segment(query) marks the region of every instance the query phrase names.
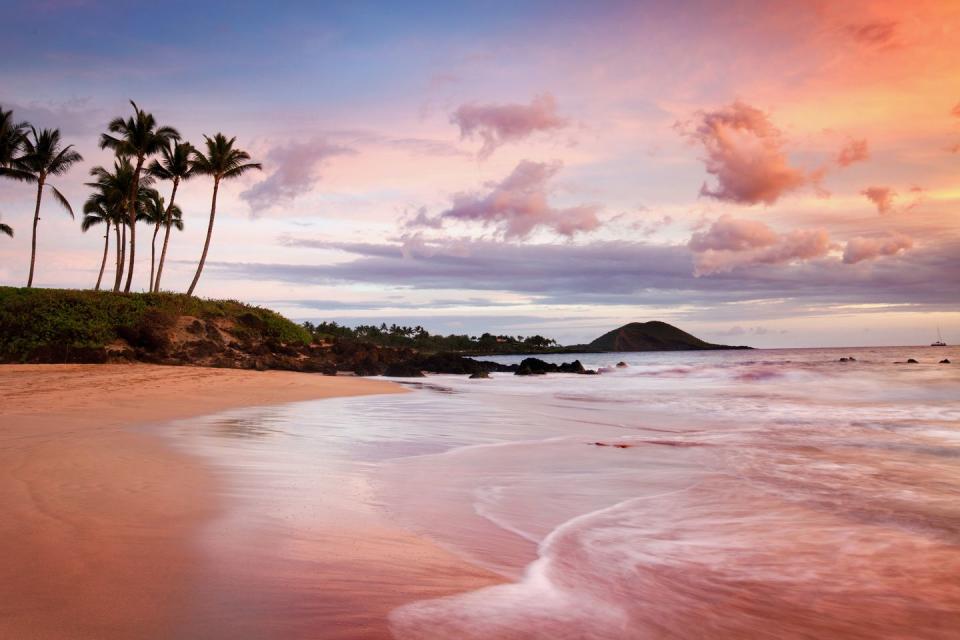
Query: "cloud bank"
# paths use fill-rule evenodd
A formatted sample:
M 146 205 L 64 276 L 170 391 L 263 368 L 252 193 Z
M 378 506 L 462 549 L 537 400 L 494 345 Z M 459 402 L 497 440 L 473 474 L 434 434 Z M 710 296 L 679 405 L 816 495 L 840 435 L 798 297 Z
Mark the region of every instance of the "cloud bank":
M 867 269 L 849 269 L 838 278 L 839 260 L 813 260 L 792 265 L 773 265 L 763 269 L 740 269 L 712 274 L 710 278 L 694 277 L 692 253 L 686 245 L 657 245 L 641 242 L 609 241 L 580 244 L 536 244 L 452 238 L 436 240 L 408 237 L 399 242 L 341 242 L 291 237 L 284 244 L 345 254 L 348 259 L 332 264 L 307 264 L 224 262 L 210 262 L 208 267 L 227 277 L 299 285 L 342 282 L 430 290 L 454 290 L 462 297 L 466 291 L 504 291 L 533 296 L 544 304 L 648 304 L 708 306 L 716 315 L 724 311 L 723 303 L 759 299 L 790 300 L 789 304 L 803 309 L 814 303 L 880 303 L 924 305 L 954 309 L 956 292 L 942 283 L 960 280 L 960 245 L 955 241 L 929 245 L 923 252 L 909 252 L 897 260 L 877 260 Z
M 831 248 L 828 233 L 822 229 L 795 230 L 785 234 L 779 234 L 761 222 L 735 219 L 726 214 L 713 223 L 707 230 L 694 233 L 688 243 L 689 249 L 695 253 L 694 266 L 694 276 L 702 276 L 728 272 L 740 267 L 763 264 L 771 265 L 792 263 L 825 256 Z
M 913 241 L 910 237 L 900 233 L 894 233 L 883 237 L 854 237 L 847 242 L 843 255 L 843 262 L 847 264 L 854 264 L 884 256 L 892 256 L 913 248 Z

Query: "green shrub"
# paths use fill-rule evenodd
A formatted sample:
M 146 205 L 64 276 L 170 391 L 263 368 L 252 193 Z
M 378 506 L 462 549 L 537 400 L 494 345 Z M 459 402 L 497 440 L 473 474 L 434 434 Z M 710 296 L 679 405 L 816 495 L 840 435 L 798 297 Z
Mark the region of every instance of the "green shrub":
M 286 343 L 309 344 L 313 338 L 307 330 L 268 309 L 248 305 L 232 300 L 207 300 L 170 293 L 142 293 L 128 294 L 75 290 L 0 287 L 0 361 L 68 361 L 71 353 L 101 349 L 121 336 L 133 345 L 153 349 L 164 346 L 167 332 L 179 316 L 186 315 L 209 319 L 221 318 L 240 322 L 241 316 L 247 319 L 244 325 L 250 336 L 267 338 Z

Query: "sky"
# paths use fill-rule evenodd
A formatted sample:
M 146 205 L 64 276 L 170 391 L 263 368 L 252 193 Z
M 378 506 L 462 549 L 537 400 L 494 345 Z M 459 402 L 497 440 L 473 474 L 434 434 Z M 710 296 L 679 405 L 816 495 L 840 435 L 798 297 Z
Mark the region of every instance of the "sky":
M 57 127 L 85 160 L 54 182 L 79 213 L 91 167 L 113 163 L 96 141 L 112 117 L 131 115 L 130 98 L 195 144 L 223 131 L 264 167 L 221 186 L 211 252 L 196 294 L 265 305 L 298 320 L 421 325 L 436 333 L 546 335 L 567 343 L 584 342 L 628 321 L 665 320 L 710 341 L 765 347 L 925 344 L 941 330 L 946 342 L 960 342 L 960 1 L 702 1 L 690 2 L 191 2 L 141 3 L 88 0 L 0 1 L 0 107 L 40 127 Z M 46 197 L 39 226 L 36 284 L 47 287 L 93 287 L 102 257 L 102 229 L 81 233 L 79 224 Z M 186 227 L 172 236 L 163 288 L 186 290 L 203 246 L 212 189 L 210 178 L 196 177 L 177 192 Z M 35 191 L 29 184 L 1 181 L 0 219 L 15 229 L 13 240 L 0 235 L 0 285 L 26 282 Z M 134 289 L 146 289 L 149 276 L 149 230 L 140 228 Z

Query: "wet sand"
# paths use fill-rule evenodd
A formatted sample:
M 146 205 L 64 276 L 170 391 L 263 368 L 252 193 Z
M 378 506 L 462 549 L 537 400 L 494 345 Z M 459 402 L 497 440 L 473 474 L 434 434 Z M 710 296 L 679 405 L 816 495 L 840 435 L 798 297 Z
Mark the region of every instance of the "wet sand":
M 398 392 L 403 388 L 388 382 L 295 373 L 129 365 L 8 365 L 0 367 L 0 568 L 0 638 L 166 638 L 195 623 L 195 584 L 203 578 L 200 546 L 194 543 L 202 528 L 224 508 L 216 496 L 220 478 L 199 459 L 174 450 L 149 430 L 130 427 L 214 413 L 226 409 L 331 397 Z M 428 559 L 438 576 L 448 578 L 425 588 L 432 595 L 483 586 L 495 580 L 412 535 L 390 529 L 372 532 L 354 531 L 345 537 L 358 541 L 343 559 L 362 559 L 368 571 L 376 571 L 379 556 L 387 557 L 397 582 L 395 603 L 422 597 L 423 585 L 404 584 L 405 569 Z M 199 625 L 213 631 L 216 620 Z M 379 631 L 387 637 L 385 622 Z

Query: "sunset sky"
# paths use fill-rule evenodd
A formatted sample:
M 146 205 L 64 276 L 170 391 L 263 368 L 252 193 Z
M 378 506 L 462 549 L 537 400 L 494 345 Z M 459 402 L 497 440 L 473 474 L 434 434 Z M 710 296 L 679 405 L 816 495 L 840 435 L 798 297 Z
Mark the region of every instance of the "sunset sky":
M 79 214 L 74 222 L 48 198 L 41 214 L 36 282 L 41 286 L 92 287 L 100 267 L 102 232 L 80 233 L 79 218 L 90 167 L 113 161 L 96 143 L 110 118 L 130 115 L 129 98 L 198 145 L 203 134 L 228 133 L 265 168 L 221 187 L 213 245 L 198 295 L 261 303 L 296 319 L 421 324 L 435 332 L 541 334 L 576 343 L 631 320 L 664 319 L 709 340 L 756 346 L 880 345 L 930 343 L 939 326 L 947 343 L 960 342 L 960 2 L 628 2 L 338 3 L 120 3 L 86 0 L 3 3 L 0 49 L 0 106 L 40 127 L 58 127 L 86 160 L 56 182 Z M 164 288 L 185 291 L 202 247 L 212 182 L 198 177 L 179 190 L 187 230 L 173 236 Z M 35 192 L 31 186 L 4 180 L 0 185 L 0 219 L 15 228 L 15 239 L 0 236 L 0 285 L 25 284 Z M 146 288 L 149 269 L 148 231 L 140 227 L 136 287 Z

